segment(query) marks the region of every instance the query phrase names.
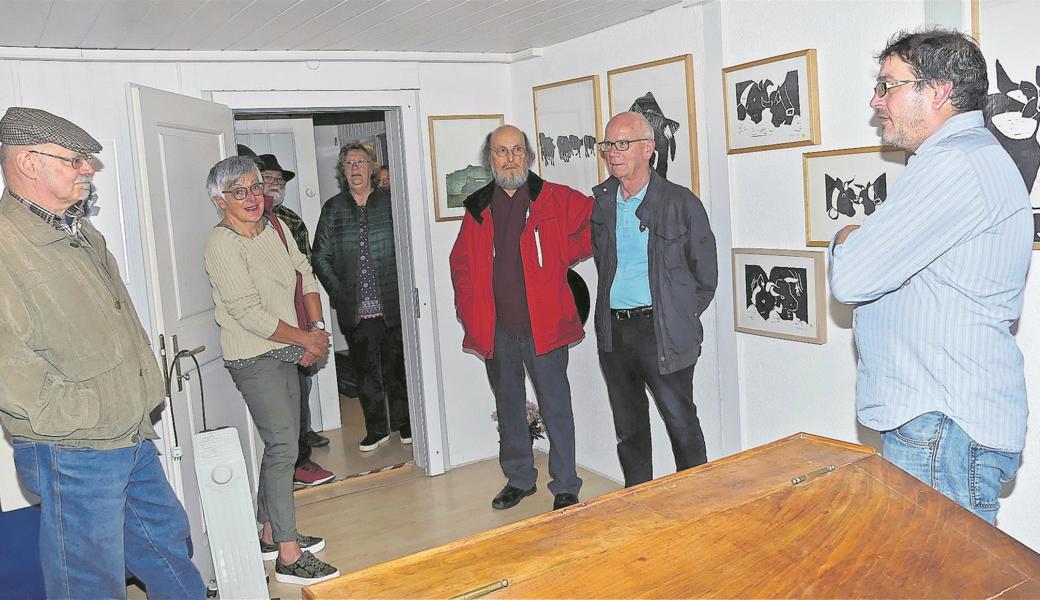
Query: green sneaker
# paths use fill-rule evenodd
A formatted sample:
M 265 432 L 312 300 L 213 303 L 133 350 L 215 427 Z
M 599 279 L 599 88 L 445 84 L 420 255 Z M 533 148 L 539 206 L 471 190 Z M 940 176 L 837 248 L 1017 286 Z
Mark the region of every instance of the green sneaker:
M 310 585 L 339 576 L 340 572 L 334 567 L 320 560 L 308 551 L 304 551 L 300 558 L 295 562 L 289 565 L 283 565 L 277 560 L 275 566 L 275 579 L 280 582 L 301 585 Z
M 302 551 L 319 552 L 325 548 L 325 542 L 323 538 L 314 536 L 306 536 L 299 533 L 297 539 Z M 279 549 L 277 543 L 268 544 L 260 540 L 261 555 L 263 560 L 274 560 L 277 558 Z

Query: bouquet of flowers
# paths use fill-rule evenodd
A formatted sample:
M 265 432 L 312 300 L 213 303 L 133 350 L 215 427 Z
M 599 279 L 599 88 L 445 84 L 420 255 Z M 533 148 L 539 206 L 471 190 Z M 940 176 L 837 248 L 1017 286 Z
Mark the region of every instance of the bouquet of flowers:
M 526 405 L 526 414 L 527 418 L 529 435 L 532 442 L 536 439 L 545 439 L 545 428 L 539 412 L 538 406 L 534 402 L 528 401 Z M 497 411 L 493 411 L 491 417 L 493 421 L 498 422 Z M 495 429 L 498 430 L 497 424 Z

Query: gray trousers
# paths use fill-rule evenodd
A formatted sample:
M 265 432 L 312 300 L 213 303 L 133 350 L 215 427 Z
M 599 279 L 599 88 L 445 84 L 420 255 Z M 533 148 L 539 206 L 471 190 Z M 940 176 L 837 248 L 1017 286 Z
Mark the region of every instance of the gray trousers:
M 264 451 L 260 469 L 258 489 L 258 523 L 271 521 L 274 542 L 293 541 L 297 539 L 293 486 L 293 479 L 300 428 L 300 381 L 297 366 L 271 357 L 259 357 L 255 363 L 240 369 L 229 369 L 232 378 L 243 397 L 264 444 Z
M 539 410 L 550 442 L 549 469 L 552 479 L 548 487 L 553 494 L 566 493 L 578 494 L 583 481 L 576 474 L 575 455 L 575 438 L 570 389 L 567 374 L 569 348 L 565 346 L 542 355 L 535 355 L 532 337 L 513 337 L 497 328 L 495 337 L 494 358 L 486 360 L 486 369 L 496 402 L 500 440 L 500 465 L 511 486 L 527 490 L 535 486 L 538 473 L 533 464 L 533 451 L 526 413 L 525 366 L 534 386 Z

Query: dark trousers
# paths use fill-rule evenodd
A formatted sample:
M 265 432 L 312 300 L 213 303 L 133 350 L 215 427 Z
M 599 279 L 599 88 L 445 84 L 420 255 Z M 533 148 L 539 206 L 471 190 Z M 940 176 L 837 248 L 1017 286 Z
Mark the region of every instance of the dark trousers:
M 499 330 L 495 334 L 494 357 L 485 363 L 490 385 L 495 396 L 500 438 L 500 465 L 510 485 L 525 490 L 535 486 L 538 473 L 533 464 L 532 441 L 529 434 L 526 406 L 525 366 L 534 386 L 540 414 L 550 440 L 549 469 L 552 479 L 548 488 L 553 494 L 566 493 L 578 494 L 583 481 L 577 476 L 575 462 L 575 438 L 570 389 L 567 377 L 568 347 L 564 346 L 542 355 L 535 355 L 531 336 L 515 337 Z
M 388 328 L 383 318 L 362 319 L 348 334 L 349 354 L 356 373 L 358 393 L 368 434 L 383 435 L 409 425 L 409 410 L 404 365 L 402 332 L 400 327 Z
M 297 364 L 300 387 L 301 418 L 300 425 L 300 436 L 298 442 L 298 457 L 295 466 L 298 467 L 311 460 L 312 448 L 304 442 L 304 436 L 310 429 L 310 419 L 309 396 L 311 385 L 311 367 L 302 367 Z
M 648 400 L 645 387 L 649 387 L 666 427 L 671 442 L 677 472 L 706 462 L 705 442 L 693 398 L 694 365 L 666 375 L 660 374 L 656 340 L 652 316 L 647 315 L 624 320 L 611 317 L 613 352 L 599 352 L 600 363 L 607 387 L 618 442 L 617 449 L 627 488 L 653 479 L 652 451 Z

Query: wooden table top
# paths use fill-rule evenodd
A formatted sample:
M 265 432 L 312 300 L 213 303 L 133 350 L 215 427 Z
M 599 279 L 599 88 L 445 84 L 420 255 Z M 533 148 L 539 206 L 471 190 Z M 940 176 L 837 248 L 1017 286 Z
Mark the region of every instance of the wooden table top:
M 453 598 L 506 580 L 508 585 L 480 596 L 488 598 L 866 598 L 1040 598 L 1040 556 L 876 455 L 870 448 L 799 433 L 779 441 L 634 487 L 336 578 L 304 589 L 305 598 Z M 796 484 L 791 480 L 809 474 L 808 480 Z

